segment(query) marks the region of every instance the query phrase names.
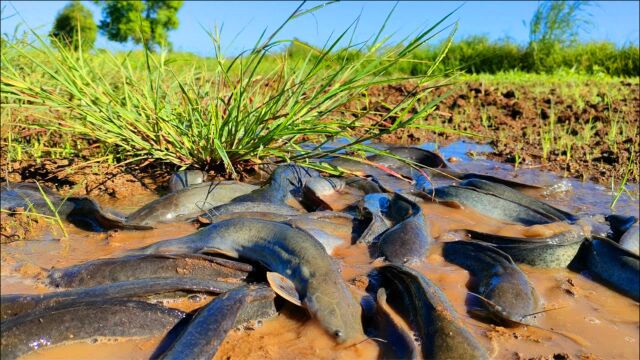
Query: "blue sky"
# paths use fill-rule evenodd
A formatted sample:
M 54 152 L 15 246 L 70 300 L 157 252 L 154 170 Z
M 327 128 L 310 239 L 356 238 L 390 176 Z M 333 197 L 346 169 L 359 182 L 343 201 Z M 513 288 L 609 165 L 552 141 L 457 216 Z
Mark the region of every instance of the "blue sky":
M 186 1 L 178 14 L 180 25 L 178 29 L 170 33 L 170 39 L 176 51 L 188 51 L 203 55 L 212 55 L 211 41 L 203 28 L 211 29 L 216 25 L 223 25 L 223 49 L 228 55 L 251 47 L 264 29 L 274 30 L 300 3 L 291 1 L 275 2 L 220 2 Z M 332 4 L 310 15 L 294 20 L 280 34 L 279 39 L 297 38 L 320 46 L 331 36 L 345 29 L 361 13 L 361 19 L 354 39 L 365 40 L 376 33 L 394 3 L 384 1 L 366 2 L 351 1 Z M 459 27 L 456 38 L 482 34 L 494 39 L 508 37 L 517 42 L 525 44 L 528 39 L 528 28 L 523 22 L 528 22 L 537 6 L 537 1 L 471 1 L 465 3 L 454 15 L 448 23 L 459 21 Z M 581 33 L 582 40 L 610 40 L 620 45 L 639 42 L 639 16 L 640 10 L 638 1 L 596 1 L 589 9 L 593 26 L 589 33 Z M 387 27 L 387 34 L 395 33 L 395 40 L 434 23 L 446 14 L 464 3 L 459 1 L 427 2 L 408 1 L 399 3 Z M 47 33 L 51 27 L 56 14 L 68 2 L 62 1 L 1 1 L 3 10 L 2 32 L 12 34 L 16 26 L 23 21 L 40 32 Z M 115 50 L 124 50 L 132 48 L 132 44 L 116 44 L 99 35 L 97 47 Z M 96 22 L 100 19 L 100 9 L 91 3 L 84 4 L 93 11 Z M 311 2 L 304 6 L 308 7 L 318 4 Z

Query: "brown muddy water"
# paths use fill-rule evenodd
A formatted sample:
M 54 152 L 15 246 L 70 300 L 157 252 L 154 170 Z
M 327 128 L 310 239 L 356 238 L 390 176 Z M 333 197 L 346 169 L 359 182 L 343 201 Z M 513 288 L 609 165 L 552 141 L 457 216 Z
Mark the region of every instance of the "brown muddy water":
M 546 312 L 536 315 L 536 326 L 505 328 L 487 324 L 467 315 L 468 272 L 446 262 L 441 255 L 441 244 L 435 244 L 422 263 L 413 265 L 441 288 L 470 329 L 495 359 L 561 358 L 584 359 L 638 359 L 640 355 L 640 308 L 638 303 L 594 282 L 584 275 L 564 269 L 539 269 L 520 265 L 543 299 Z M 47 270 L 53 267 L 60 268 L 99 258 L 116 257 L 131 249 L 194 232 L 195 226 L 190 224 L 170 224 L 148 231 L 122 231 L 106 233 L 89 233 L 68 225 L 69 237 L 62 239 L 51 233 L 40 234 L 39 238 L 1 245 L 0 289 L 2 294 L 23 293 L 41 293 L 55 290 L 43 285 Z M 376 359 L 379 354 L 378 342 L 371 340 L 345 348 L 337 346 L 332 338 L 303 310 L 287 304 L 275 318 L 231 331 L 214 359 Z M 531 169 L 520 169 L 516 178 L 510 166 L 479 158 L 469 159 L 466 154 L 469 150 L 480 153 L 484 150 L 471 144 L 457 143 L 451 147 L 439 149 L 445 158 L 454 157 L 460 159 L 454 164 L 457 168 L 550 187 L 556 191 L 534 195 L 565 210 L 580 213 L 609 214 L 610 191 L 598 185 L 560 178 L 556 175 Z M 466 209 L 454 209 L 443 205 L 421 203 L 425 217 L 434 238 L 453 230 L 471 226 L 479 231 L 526 237 L 536 237 L 554 232 L 566 225 L 554 224 L 527 228 L 500 222 Z M 109 339 L 96 343 L 75 343 L 42 349 L 27 355 L 25 359 L 146 359 L 152 354 L 161 337 L 133 339 Z M 367 249 L 363 244 L 349 245 L 349 227 L 338 219 L 333 228 L 334 235 L 344 238 L 344 245 L 336 249 L 332 255 L 339 260 L 344 278 L 357 298 L 363 296 L 367 283 L 366 273 L 383 262 L 369 258 Z M 131 199 L 102 204 L 126 212 L 132 211 L 153 198 L 145 194 Z M 624 194 L 616 206 L 616 212 L 625 215 L 638 214 L 638 201 Z M 202 306 L 212 298 L 205 297 L 198 302 L 186 298 L 166 305 L 189 310 Z M 343 208 L 346 202 L 355 200 L 352 193 L 348 198 L 331 199 L 337 209 Z M 631 185 L 630 191 L 637 200 L 637 185 Z M 438 242 L 449 240 L 442 236 Z

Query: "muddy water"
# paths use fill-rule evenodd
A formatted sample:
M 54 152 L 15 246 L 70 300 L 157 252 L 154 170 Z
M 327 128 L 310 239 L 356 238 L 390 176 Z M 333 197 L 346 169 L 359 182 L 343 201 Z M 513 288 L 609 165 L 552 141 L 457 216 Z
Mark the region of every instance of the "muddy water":
M 441 244 L 435 244 L 423 263 L 414 266 L 443 290 L 468 327 L 495 358 L 504 359 L 539 357 L 551 357 L 555 354 L 567 354 L 573 358 L 636 359 L 640 357 L 640 305 L 592 281 L 583 275 L 560 269 L 544 270 L 521 265 L 543 299 L 546 312 L 535 315 L 536 325 L 509 329 L 490 325 L 470 317 L 467 312 L 468 291 L 466 287 L 469 276 L 466 271 L 445 261 L 441 255 Z M 67 266 L 98 258 L 119 256 L 127 250 L 191 233 L 195 228 L 188 224 L 172 224 L 150 231 L 124 231 L 106 234 L 89 233 L 68 226 L 69 238 L 56 239 L 44 233 L 42 239 L 3 244 L 0 274 L 2 294 L 19 293 L 37 293 L 51 291 L 43 282 L 47 268 Z M 287 304 L 277 317 L 246 329 L 237 329 L 231 332 L 220 348 L 215 359 L 296 359 L 301 358 L 324 359 L 376 359 L 379 353 L 378 343 L 372 340 L 346 348 L 338 347 L 319 325 L 302 310 Z M 449 232 L 464 228 L 513 236 L 534 237 L 545 236 L 563 229 L 564 223 L 528 228 L 500 222 L 466 209 L 457 209 L 430 203 L 421 203 L 425 218 L 434 237 L 441 237 L 438 241 L 447 241 Z M 138 339 L 112 339 L 94 344 L 77 343 L 48 348 L 28 355 L 24 359 L 147 359 L 162 337 Z M 332 253 L 339 261 L 342 273 L 355 297 L 362 297 L 367 284 L 367 273 L 382 262 L 369 257 L 367 248 L 363 244 L 350 245 L 344 221 L 338 219 L 334 235 L 344 238 L 344 244 Z M 606 212 L 609 199 L 607 193 L 582 190 L 579 183 L 571 188 L 584 195 L 554 195 L 545 199 L 568 210 L 589 209 L 593 212 Z M 190 300 L 175 301 L 166 305 L 189 311 L 212 300 L 206 297 L 196 304 Z M 142 198 L 135 201 L 108 204 L 125 212 L 129 212 L 150 199 Z M 623 199 L 621 203 L 626 213 L 631 213 L 638 204 Z M 334 199 L 337 209 L 352 200 Z M 525 178 L 521 177 L 517 180 L 534 182 L 541 177 Z M 566 206 L 567 199 L 571 199 L 572 206 Z

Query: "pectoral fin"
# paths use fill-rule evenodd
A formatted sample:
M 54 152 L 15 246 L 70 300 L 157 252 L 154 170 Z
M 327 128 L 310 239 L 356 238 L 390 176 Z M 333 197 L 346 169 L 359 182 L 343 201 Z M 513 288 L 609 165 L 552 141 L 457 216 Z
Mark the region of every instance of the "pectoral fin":
M 288 301 L 298 306 L 301 306 L 301 301 L 293 283 L 288 279 L 282 275 L 278 273 L 274 272 L 267 272 L 266 276 L 269 284 L 273 291 Z

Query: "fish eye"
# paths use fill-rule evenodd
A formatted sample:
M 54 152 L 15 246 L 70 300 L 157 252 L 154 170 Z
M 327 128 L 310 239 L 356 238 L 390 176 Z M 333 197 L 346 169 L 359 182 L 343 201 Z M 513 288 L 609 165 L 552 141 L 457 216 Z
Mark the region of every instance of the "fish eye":
M 333 335 L 337 338 L 341 338 L 343 336 L 343 332 L 340 330 L 335 330 L 333 333 Z

